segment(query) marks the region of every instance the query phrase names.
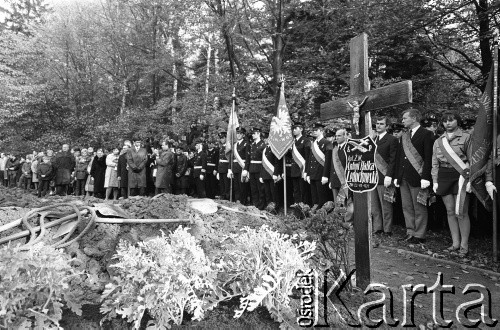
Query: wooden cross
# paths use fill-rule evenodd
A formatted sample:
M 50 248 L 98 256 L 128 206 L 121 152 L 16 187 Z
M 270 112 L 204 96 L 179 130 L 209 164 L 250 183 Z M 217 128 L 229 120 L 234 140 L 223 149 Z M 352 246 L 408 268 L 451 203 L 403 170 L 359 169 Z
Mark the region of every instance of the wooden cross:
M 357 138 L 364 137 L 370 133 L 371 125 L 371 118 L 370 111 L 412 102 L 412 81 L 404 81 L 380 88 L 371 90 L 368 75 L 368 38 L 366 32 L 350 39 L 350 93 L 349 97 L 328 102 L 321 105 L 320 114 L 322 120 L 349 116 L 353 114 L 352 106 L 354 101 L 361 103 L 360 112 L 364 113 L 359 119 L 360 134 Z M 356 285 L 364 290 L 371 282 L 370 267 L 370 248 L 371 226 L 369 222 L 370 212 L 368 193 L 354 193 L 353 201 L 354 205 L 355 256 L 356 268 Z

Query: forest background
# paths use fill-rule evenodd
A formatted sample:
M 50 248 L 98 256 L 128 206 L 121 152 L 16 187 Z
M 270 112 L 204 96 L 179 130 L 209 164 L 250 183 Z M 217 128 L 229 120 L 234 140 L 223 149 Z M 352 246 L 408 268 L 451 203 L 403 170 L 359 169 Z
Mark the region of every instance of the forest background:
M 492 63 L 493 29 L 500 26 L 500 1 L 482 0 L 201 0 L 0 0 L 0 150 L 19 152 L 58 147 L 62 141 L 71 141 L 72 145 L 115 147 L 122 139 L 135 137 L 159 139 L 167 134 L 185 135 L 193 122 L 205 126 L 210 134 L 226 127 L 235 88 L 240 122 L 245 126 L 268 126 L 275 111 L 279 94 L 279 76 L 285 75 L 285 92 L 291 115 L 307 123 L 319 119 L 319 104 L 349 94 L 349 39 L 362 32 L 369 34 L 370 80 L 373 89 L 407 79 L 413 80 L 413 103 L 424 113 L 453 110 L 472 118 L 477 111 L 477 103 Z M 388 109 L 389 113 L 396 118 L 398 109 Z

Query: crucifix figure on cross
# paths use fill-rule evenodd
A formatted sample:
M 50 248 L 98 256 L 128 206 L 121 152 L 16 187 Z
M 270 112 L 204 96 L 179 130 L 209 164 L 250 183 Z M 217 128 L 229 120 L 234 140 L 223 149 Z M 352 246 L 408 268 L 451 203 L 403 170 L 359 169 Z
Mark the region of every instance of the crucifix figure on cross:
M 368 97 L 369 96 L 365 96 L 365 97 L 361 103 L 357 103 L 359 102 L 356 100 L 354 100 L 352 104 L 348 101 L 348 105 L 352 108 L 353 112 L 353 124 L 355 128 L 356 134 L 357 135 L 359 135 L 360 134 L 359 129 L 360 109 L 364 104 Z
M 322 121 L 335 118 L 353 116 L 353 123 L 356 129 L 356 137 L 359 141 L 371 133 L 371 111 L 382 109 L 399 105 L 407 104 L 412 102 L 412 81 L 404 81 L 372 90 L 370 90 L 370 82 L 368 76 L 368 38 L 366 32 L 350 39 L 350 95 L 342 99 L 338 99 L 322 104 L 320 111 Z M 366 192 L 357 192 L 352 189 L 354 208 L 353 218 L 355 235 L 355 253 L 357 286 L 364 290 L 371 280 L 370 272 L 371 222 L 371 204 L 369 199 L 370 195 Z

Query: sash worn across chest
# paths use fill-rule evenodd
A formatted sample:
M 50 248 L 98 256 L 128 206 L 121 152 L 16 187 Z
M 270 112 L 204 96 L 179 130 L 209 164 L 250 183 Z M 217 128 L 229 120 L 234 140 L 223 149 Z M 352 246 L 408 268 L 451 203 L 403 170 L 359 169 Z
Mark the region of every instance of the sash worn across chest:
M 320 149 L 318 144 L 316 140 L 313 144 L 312 151 L 313 154 L 316 160 L 323 166 L 324 166 L 325 162 L 325 155 L 321 149 Z
M 243 168 L 245 167 L 245 162 L 239 154 L 238 150 L 237 149 L 238 144 L 237 142 L 234 146 L 234 154 L 235 158 L 239 165 Z
M 300 153 L 296 147 L 295 142 L 292 147 L 292 155 L 294 160 L 297 164 L 301 170 L 302 173 L 304 173 L 305 169 L 305 160 Z M 324 157 L 323 158 L 324 160 Z M 324 166 L 324 163 L 323 164 Z
M 275 169 L 271 162 L 270 162 L 266 156 L 266 151 L 268 147 L 267 147 L 262 154 L 262 161 L 264 169 L 272 176 L 274 172 L 274 168 Z
M 424 160 L 423 159 L 411 142 L 410 132 L 408 132 L 402 135 L 402 143 L 404 152 L 409 161 L 415 169 L 419 175 L 422 175 L 423 167 Z
M 446 136 L 442 136 L 442 137 L 438 139 L 438 145 L 441 151 L 447 160 L 453 167 L 456 171 L 460 173 L 458 194 L 456 199 L 455 212 L 458 215 L 462 215 L 464 211 L 463 207 L 464 207 L 466 195 L 466 190 L 467 184 L 469 180 L 469 168 L 468 164 L 464 163 L 451 146 Z
M 339 199 L 344 203 L 345 199 L 347 199 L 348 195 L 348 188 L 346 183 L 345 170 L 345 169 L 338 155 L 339 152 L 345 152 L 342 150 L 337 146 L 335 146 L 332 153 L 332 162 L 336 173 L 338 177 L 341 184 L 341 187 L 338 198 Z
M 378 169 L 382 174 L 382 175 L 386 176 L 388 171 L 388 164 L 378 152 L 375 155 L 375 162 L 376 166 Z

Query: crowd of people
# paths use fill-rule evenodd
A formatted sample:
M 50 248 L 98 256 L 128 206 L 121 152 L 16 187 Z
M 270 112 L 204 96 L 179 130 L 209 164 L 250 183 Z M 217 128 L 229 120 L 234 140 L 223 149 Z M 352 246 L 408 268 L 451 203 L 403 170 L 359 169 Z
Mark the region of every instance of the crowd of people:
M 283 207 L 285 195 L 288 207 L 303 203 L 315 209 L 320 208 L 328 201 L 347 207 L 346 221 L 352 214 L 352 192 L 347 189 L 345 174 L 346 158 L 345 150 L 350 133 L 348 128 L 330 129 L 319 123 L 314 124 L 306 134 L 304 124 L 296 121 L 292 127 L 295 143 L 285 156 L 285 163 L 275 157 L 268 142 L 268 132 L 256 126 L 248 131 L 240 126 L 236 131 L 237 140 L 230 154 L 226 151 L 226 132 L 218 132 L 217 136 L 196 136 L 189 144 L 167 138 L 162 141 L 145 143 L 139 139 L 127 141 L 108 152 L 101 148 L 70 148 L 69 144 L 63 144 L 60 151 L 34 152 L 23 157 L 2 153 L 0 161 L 0 175 L 5 186 L 34 190 L 40 196 L 73 194 L 77 196 L 92 195 L 99 198 L 115 199 L 138 195 L 152 195 L 162 193 L 184 194 L 201 198 L 231 199 L 246 205 L 253 205 L 260 209 L 276 210 Z M 411 108 L 402 115 L 402 123 L 390 123 L 390 118 L 383 116 L 375 119 L 373 140 L 377 145 L 376 161 L 379 174 L 378 186 L 371 193 L 373 228 L 376 235 L 392 235 L 395 201 L 400 199 L 407 235 L 402 239 L 410 243 L 424 243 L 428 222 L 428 200 L 431 195 L 442 196 L 453 243 L 446 251 L 467 255 L 470 224 L 468 213 L 469 186 L 463 187 L 464 169 L 459 166 L 467 167 L 473 121 L 463 121 L 455 112 L 445 112 L 440 121 L 433 117 L 422 120 L 420 112 Z M 492 197 L 495 187 L 490 179 L 485 185 Z M 287 182 L 285 194 L 283 182 L 285 177 Z

